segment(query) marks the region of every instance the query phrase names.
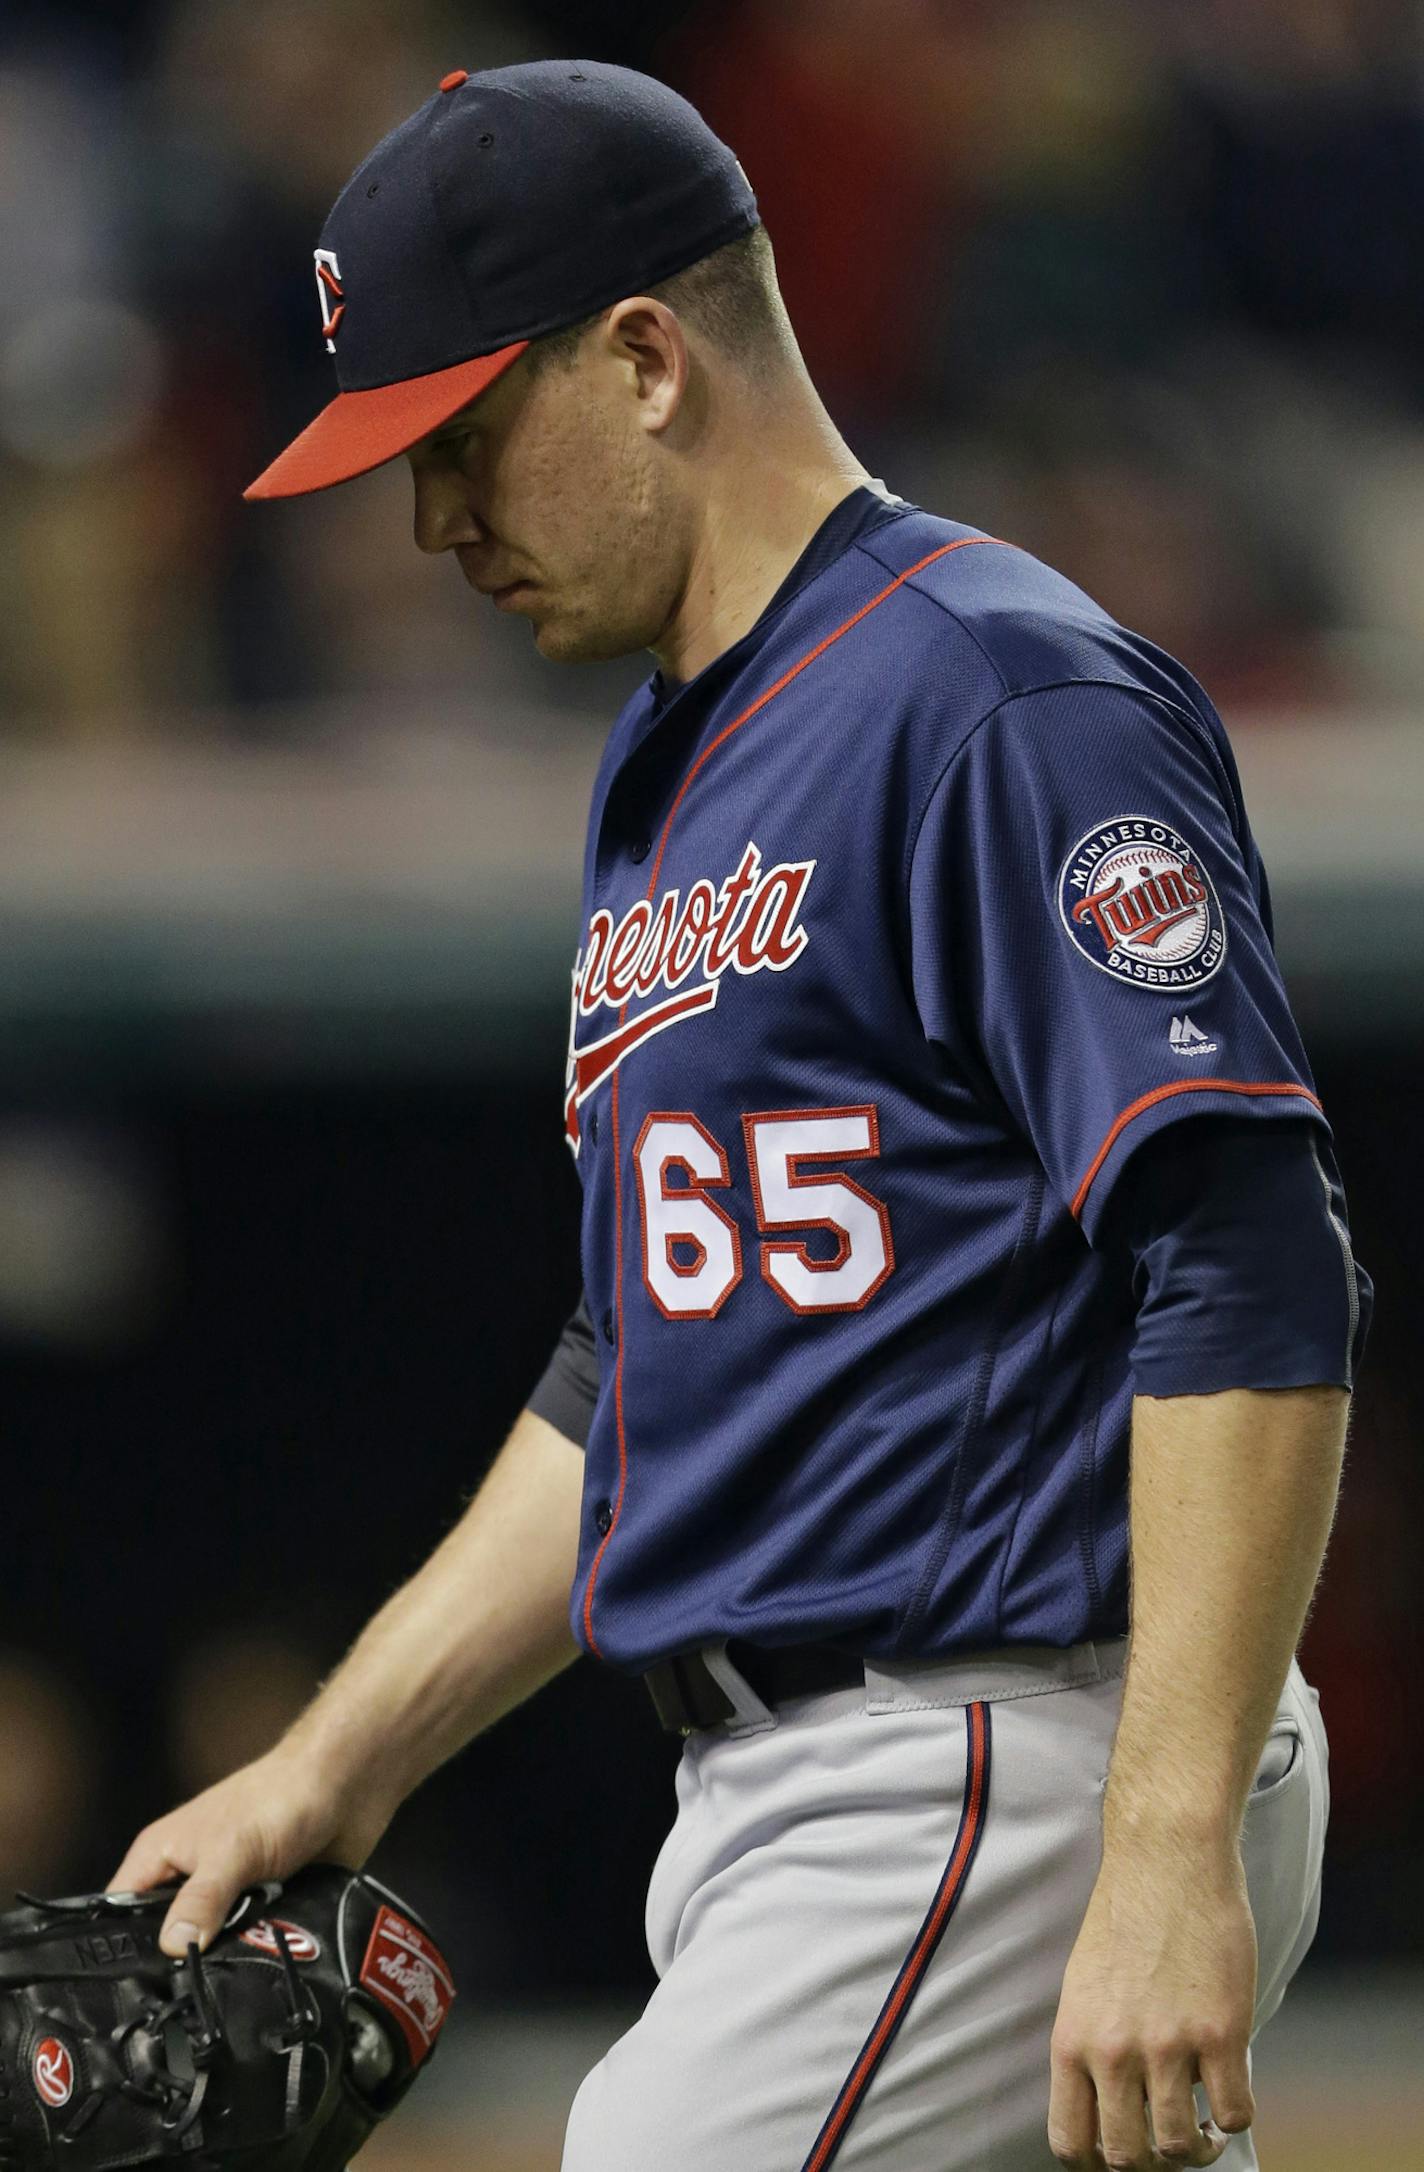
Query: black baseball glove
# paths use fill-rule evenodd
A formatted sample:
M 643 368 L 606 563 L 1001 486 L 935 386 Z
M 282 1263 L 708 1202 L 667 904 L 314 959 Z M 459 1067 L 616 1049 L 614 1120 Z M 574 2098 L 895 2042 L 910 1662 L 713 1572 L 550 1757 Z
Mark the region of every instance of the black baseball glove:
M 455 1992 L 446 1965 L 420 1920 L 373 1879 L 333 1865 L 314 1865 L 292 1878 L 244 1892 L 208 1952 L 173 1961 L 157 1945 L 173 1888 L 136 1897 L 101 1895 L 26 1904 L 0 1917 L 0 2172 L 64 2166 L 73 2172 L 171 2164 L 245 2172 L 339 2172 L 407 2091 L 436 2042 Z

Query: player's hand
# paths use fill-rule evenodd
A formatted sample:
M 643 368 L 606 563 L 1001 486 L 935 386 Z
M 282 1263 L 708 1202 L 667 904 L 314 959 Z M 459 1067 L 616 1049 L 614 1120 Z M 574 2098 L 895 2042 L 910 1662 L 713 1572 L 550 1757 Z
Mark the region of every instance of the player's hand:
M 1067 1968 L 1053 2035 L 1049 2139 L 1054 2155 L 1067 2166 L 1137 2172 L 1164 2165 L 1207 2166 L 1216 2162 L 1231 2135 L 1248 2128 L 1255 2113 L 1247 2057 L 1256 1986 L 1256 1940 L 1238 1848 L 1137 1850 L 1105 1861 Z M 1192 2091 L 1197 2081 L 1204 2085 L 1212 2119 L 1200 2123 Z
M 373 1797 L 339 1789 L 301 1752 L 281 1745 L 146 1827 L 137 1836 L 109 1882 L 109 1890 L 141 1892 L 176 1879 L 184 1880 L 168 1912 L 160 1939 L 165 1951 L 179 1957 L 193 1941 L 206 1949 L 243 1886 L 271 1878 L 280 1878 L 319 1858 L 359 1869 L 387 1826 L 395 1806 L 380 1806 Z

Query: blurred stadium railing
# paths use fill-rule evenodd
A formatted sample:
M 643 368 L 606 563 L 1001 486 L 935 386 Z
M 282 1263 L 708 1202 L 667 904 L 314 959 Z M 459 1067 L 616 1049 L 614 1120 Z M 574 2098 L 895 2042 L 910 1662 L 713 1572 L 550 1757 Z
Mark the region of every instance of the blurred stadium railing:
M 259 1062 L 266 1021 L 271 1064 L 347 1068 L 508 1058 L 528 1017 L 557 1002 L 573 957 L 584 811 L 605 720 L 504 702 L 494 732 L 415 706 L 286 708 L 279 743 L 247 747 L 201 716 L 160 745 L 0 747 L 0 897 L 7 938 L 0 974 L 0 1019 L 15 1059 L 65 1044 L 92 1064 L 143 1035 L 155 1061 L 182 1061 L 185 1024 L 205 1023 L 205 1061 L 226 1029 Z M 1232 718 L 1251 816 L 1270 869 L 1280 952 L 1309 1040 L 1411 1027 L 1424 981 L 1424 734 L 1415 718 L 1329 712 L 1295 723 Z

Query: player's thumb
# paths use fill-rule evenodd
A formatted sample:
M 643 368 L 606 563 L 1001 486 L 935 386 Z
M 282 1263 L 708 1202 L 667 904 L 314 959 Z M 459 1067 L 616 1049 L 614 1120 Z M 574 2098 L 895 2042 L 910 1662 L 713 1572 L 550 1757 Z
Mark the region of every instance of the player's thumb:
M 160 1933 L 161 1950 L 173 1957 L 182 1958 L 193 1943 L 205 1951 L 222 1925 L 242 1883 L 240 1872 L 225 1865 L 209 1865 L 190 1876 L 175 1895 Z

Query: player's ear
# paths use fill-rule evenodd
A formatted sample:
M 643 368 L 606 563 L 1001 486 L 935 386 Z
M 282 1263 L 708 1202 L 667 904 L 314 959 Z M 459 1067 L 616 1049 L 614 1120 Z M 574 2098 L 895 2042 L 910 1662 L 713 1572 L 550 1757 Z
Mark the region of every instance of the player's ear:
M 617 366 L 622 383 L 637 401 L 640 426 L 653 434 L 667 430 L 682 405 L 689 379 L 689 353 L 682 325 L 673 309 L 648 295 L 622 300 L 609 311 L 600 328 L 605 350 Z

